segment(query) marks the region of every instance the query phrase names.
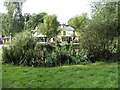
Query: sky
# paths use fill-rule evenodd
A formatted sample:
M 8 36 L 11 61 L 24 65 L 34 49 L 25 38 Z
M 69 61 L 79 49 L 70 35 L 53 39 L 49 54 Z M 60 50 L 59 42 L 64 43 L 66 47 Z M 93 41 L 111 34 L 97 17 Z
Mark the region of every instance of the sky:
M 51 15 L 52 14 L 53 14 L 57 15 L 58 19 L 59 22 L 62 23 L 67 23 L 69 19 L 75 16 L 80 15 L 83 13 L 87 12 L 89 17 L 90 17 L 91 12 L 90 3 L 95 0 L 26 0 L 26 2 L 24 2 L 22 9 L 22 13 L 36 13 L 45 12 Z M 5 0 L 0 0 L 0 12 L 6 12 L 6 8 L 3 5 L 3 4 Z

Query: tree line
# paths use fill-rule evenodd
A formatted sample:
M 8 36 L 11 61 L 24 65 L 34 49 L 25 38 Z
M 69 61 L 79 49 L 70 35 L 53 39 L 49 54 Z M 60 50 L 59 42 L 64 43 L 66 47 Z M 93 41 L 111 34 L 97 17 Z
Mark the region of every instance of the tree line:
M 83 49 L 88 50 L 89 55 L 88 53 L 87 57 L 94 62 L 96 60 L 100 60 L 104 59 L 109 60 L 107 59 L 113 58 L 114 60 L 118 60 L 119 62 L 120 58 L 119 56 L 120 52 L 120 2 L 105 2 L 100 0 L 100 2 L 95 2 L 91 3 L 92 15 L 92 19 L 88 18 L 87 14 L 85 13 L 82 14 L 71 18 L 68 22 L 69 25 L 74 28 L 75 31 L 79 34 L 80 38 L 80 48 Z M 60 24 L 58 20 L 56 15 L 48 15 L 47 13 L 43 12 L 38 14 L 28 15 L 22 15 L 22 8 L 23 3 L 17 2 L 5 2 L 4 4 L 6 7 L 8 12 L 6 13 L 1 13 L 2 19 L 2 29 L 1 34 L 4 36 L 9 36 L 11 32 L 12 36 L 13 36 L 17 33 L 24 31 L 29 31 L 33 30 L 37 27 L 38 32 L 39 32 L 48 37 L 48 42 L 51 37 L 56 37 L 59 33 L 61 29 L 59 28 Z M 117 59 L 115 58 L 113 57 L 117 57 Z

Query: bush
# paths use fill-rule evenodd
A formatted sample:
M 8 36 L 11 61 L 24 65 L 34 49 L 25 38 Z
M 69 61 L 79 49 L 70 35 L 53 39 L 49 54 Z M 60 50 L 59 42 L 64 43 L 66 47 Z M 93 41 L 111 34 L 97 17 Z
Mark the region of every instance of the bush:
M 51 61 L 52 55 L 51 56 L 52 52 L 56 49 L 55 48 L 53 45 L 49 44 L 46 43 L 46 44 L 37 43 L 35 47 L 35 51 L 34 52 L 36 56 L 36 64 L 34 65 L 39 66 L 47 66 L 45 65 L 51 66 L 52 63 L 50 64 L 49 62 L 53 62 L 54 61 Z M 47 64 L 49 63 L 50 65 Z
M 76 55 L 77 63 L 84 62 L 88 61 L 88 56 L 87 58 L 88 54 L 88 50 L 87 49 L 83 49 Z
M 12 41 L 11 45 L 7 47 L 3 47 L 3 61 L 6 63 L 21 64 L 31 66 L 32 62 L 31 64 L 32 60 L 36 59 L 34 56 L 34 48 L 36 44 L 36 39 L 32 36 L 30 32 L 22 32 L 18 34 L 17 33 L 13 40 Z
M 46 48 L 46 44 L 41 50 L 41 45 L 40 44 L 38 45 L 37 46 L 38 49 L 36 49 L 36 54 L 40 64 L 42 65 L 40 66 L 47 66 L 51 67 L 56 66 L 67 65 L 72 64 L 76 64 L 74 58 L 72 58 L 76 56 L 72 56 L 75 54 L 71 51 L 73 50 L 69 48 L 68 50 L 68 47 L 65 46 L 59 47 L 58 46 L 54 47 L 55 48 L 50 51 L 52 52 L 48 52 Z
M 38 57 L 39 57 L 39 61 L 44 63 L 41 63 L 42 66 L 52 67 L 55 66 L 59 66 L 67 64 L 67 65 L 73 62 L 71 57 L 69 53 L 66 49 L 66 47 L 58 47 L 54 48 L 54 50 L 50 52 L 49 53 L 46 48 L 45 46 L 43 50 L 39 50 L 37 49 L 36 53 L 37 51 L 36 56 L 38 54 L 37 58 Z
M 30 32 L 24 32 L 17 34 L 12 41 L 12 42 L 9 47 L 4 47 L 3 50 L 3 59 L 4 63 L 11 63 L 19 65 L 32 66 L 38 66 L 49 67 L 65 65 L 74 64 L 79 64 L 80 62 L 88 60 L 87 59 L 87 50 L 81 50 L 81 52 L 77 54 L 75 50 L 74 49 L 75 46 L 71 44 L 69 45 L 65 45 L 58 47 L 60 46 L 55 46 L 55 44 L 45 43 L 46 44 L 38 43 L 37 42 L 37 41 L 32 35 Z
M 72 63 L 72 59 L 70 53 L 68 49 L 65 48 L 67 47 L 62 47 L 60 48 L 56 47 L 56 51 L 53 53 L 56 53 L 56 60 L 54 61 L 57 61 L 58 66 L 59 65 L 67 64 L 71 64 Z
M 55 46 L 49 43 L 42 43 L 44 44 L 40 43 L 37 43 L 35 47 L 35 50 L 39 50 L 44 51 L 45 48 L 48 52 L 53 52 L 51 51 L 55 50 Z
M 54 53 L 56 54 L 52 56 L 55 56 L 55 61 L 56 61 L 58 65 L 62 65 L 67 64 L 67 65 L 72 64 L 79 64 L 79 63 L 88 61 L 87 54 L 88 56 L 88 51 L 84 49 L 83 49 L 78 53 L 76 53 L 75 49 L 74 51 L 74 46 L 70 45 L 69 48 L 65 46 L 64 46 L 60 48 L 56 48 L 56 51 Z

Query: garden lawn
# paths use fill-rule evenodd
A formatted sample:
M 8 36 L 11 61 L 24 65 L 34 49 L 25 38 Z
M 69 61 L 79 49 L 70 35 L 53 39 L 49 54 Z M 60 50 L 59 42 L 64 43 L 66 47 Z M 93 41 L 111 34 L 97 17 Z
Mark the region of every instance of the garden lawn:
M 3 77 L 2 80 L 2 84 L 3 88 L 118 88 L 118 67 L 117 63 L 110 63 L 96 62 L 98 63 L 83 65 L 76 65 L 66 66 L 47 68 L 35 67 L 28 67 L 16 66 L 9 64 L 3 64 L 2 73 Z

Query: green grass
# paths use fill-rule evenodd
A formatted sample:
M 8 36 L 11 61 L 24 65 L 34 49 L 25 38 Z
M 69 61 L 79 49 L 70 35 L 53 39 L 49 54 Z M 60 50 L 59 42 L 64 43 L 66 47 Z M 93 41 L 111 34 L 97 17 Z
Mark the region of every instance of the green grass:
M 5 88 L 118 88 L 118 63 L 110 63 L 98 62 L 96 63 L 84 63 L 80 65 L 75 65 L 56 67 L 49 68 L 35 67 L 29 67 L 17 66 L 10 64 L 3 64 L 2 67 L 2 87 Z
M 118 86 L 118 72 L 117 63 L 106 63 L 98 62 L 98 63 L 83 65 L 79 65 L 63 66 L 59 67 L 47 68 L 35 67 L 37 68 L 32 67 L 28 67 L 16 66 L 8 64 L 4 64 L 3 67 L 3 72 L 2 70 L 3 75 L 2 82 L 3 80 L 2 86 L 3 84 L 3 88 L 117 88 Z
M 0 48 L 0 63 L 2 59 L 2 48 Z
M 2 49 L 0 47 L 0 90 L 2 87 L 2 64 L 1 66 L 2 62 Z

